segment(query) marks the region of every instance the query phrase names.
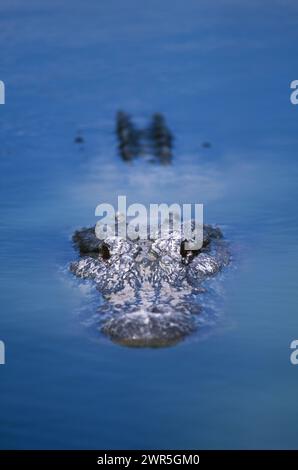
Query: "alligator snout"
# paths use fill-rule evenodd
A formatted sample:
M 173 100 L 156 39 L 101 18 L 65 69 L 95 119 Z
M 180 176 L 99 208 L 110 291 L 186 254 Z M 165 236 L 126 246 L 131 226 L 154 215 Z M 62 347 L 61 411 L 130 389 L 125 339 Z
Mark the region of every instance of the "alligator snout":
M 196 328 L 194 318 L 190 313 L 182 312 L 178 312 L 174 310 L 158 311 L 153 307 L 151 311 L 142 309 L 129 313 L 123 313 L 115 316 L 111 316 L 108 320 L 103 323 L 101 330 L 105 334 L 113 341 L 119 344 L 127 346 L 144 347 L 156 347 L 169 346 L 175 344 L 180 341 L 186 336 L 194 332 Z

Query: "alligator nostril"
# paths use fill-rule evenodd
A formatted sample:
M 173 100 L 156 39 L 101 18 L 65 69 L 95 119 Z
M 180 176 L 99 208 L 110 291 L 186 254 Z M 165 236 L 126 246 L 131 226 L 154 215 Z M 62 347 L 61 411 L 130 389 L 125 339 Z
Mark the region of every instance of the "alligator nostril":
M 111 256 L 109 248 L 107 244 L 105 243 L 103 243 L 101 247 L 101 253 L 102 257 L 104 260 L 108 260 Z

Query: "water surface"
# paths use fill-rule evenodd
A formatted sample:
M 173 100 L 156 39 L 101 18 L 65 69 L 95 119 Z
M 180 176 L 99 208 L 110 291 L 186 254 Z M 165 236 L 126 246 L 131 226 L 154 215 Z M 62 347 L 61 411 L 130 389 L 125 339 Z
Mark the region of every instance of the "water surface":
M 71 2 L 2 0 L 0 10 L 1 78 L 6 84 L 6 105 L 0 107 L 1 223 L 1 299 L 0 338 L 5 341 L 7 365 L 0 367 L 0 448 L 193 448 L 296 448 L 298 370 L 289 363 L 289 343 L 298 337 L 297 293 L 297 209 L 297 110 L 289 101 L 289 83 L 296 78 L 297 6 L 295 2 L 255 2 L 170 0 L 148 2 L 105 0 L 100 2 L 76 0 Z M 95 293 L 86 285 L 83 289 L 67 272 L 68 263 L 76 257 L 70 239 L 73 229 L 95 222 L 94 209 L 101 201 L 116 203 L 117 194 L 126 194 L 129 202 L 203 202 L 206 222 L 220 224 L 233 250 L 233 263 L 214 288 L 222 300 L 216 304 L 218 320 L 207 336 L 197 335 L 169 349 L 128 349 L 113 344 L 91 329 Z M 114 114 L 120 108 L 130 111 L 141 124 L 155 111 L 164 112 L 176 137 L 173 165 L 165 168 L 140 160 L 128 165 L 117 157 L 114 134 Z M 85 144 L 80 147 L 73 142 L 78 131 L 84 136 Z M 211 141 L 211 149 L 201 147 L 203 141 Z

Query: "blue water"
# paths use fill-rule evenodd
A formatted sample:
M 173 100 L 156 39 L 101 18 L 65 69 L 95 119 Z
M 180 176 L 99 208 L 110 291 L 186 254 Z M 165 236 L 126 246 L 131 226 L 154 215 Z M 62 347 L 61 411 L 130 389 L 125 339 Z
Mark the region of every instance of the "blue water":
M 296 205 L 298 194 L 297 134 L 298 108 L 291 104 L 289 83 L 297 77 L 298 2 L 193 0 L 110 1 L 2 0 L 0 7 L 0 79 L 6 83 L 6 105 L 0 106 L 1 244 L 1 295 L 0 338 L 6 345 L 6 366 L 0 366 L 0 448 L 43 448 L 172 448 L 297 448 L 297 402 L 298 368 L 290 364 L 290 342 L 298 337 L 297 267 L 298 263 L 298 221 Z M 70 239 L 74 228 L 95 223 L 94 208 L 101 202 L 115 203 L 118 194 L 127 194 L 129 202 L 203 202 L 206 222 L 221 224 L 233 250 L 233 262 L 219 282 L 218 320 L 207 336 L 195 336 L 169 349 L 129 349 L 118 346 L 101 337 L 91 319 L 95 293 L 86 286 L 82 288 L 67 271 L 68 263 L 76 257 Z M 114 116 L 118 107 L 130 111 L 141 124 L 154 111 L 164 112 L 176 137 L 173 166 L 163 167 L 139 160 L 130 166 L 120 161 L 115 148 Z M 77 131 L 86 138 L 83 147 L 73 143 Z M 211 149 L 201 148 L 202 141 L 211 141 Z

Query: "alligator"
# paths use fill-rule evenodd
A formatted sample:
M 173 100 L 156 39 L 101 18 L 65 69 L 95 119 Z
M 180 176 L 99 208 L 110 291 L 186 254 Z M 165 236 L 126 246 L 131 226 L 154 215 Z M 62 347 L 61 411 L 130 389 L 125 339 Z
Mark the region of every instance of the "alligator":
M 162 114 L 158 113 L 153 114 L 150 125 L 146 128 L 142 129 L 138 129 L 132 121 L 131 117 L 126 113 L 122 111 L 118 111 L 116 118 L 116 134 L 118 138 L 118 146 L 120 155 L 124 161 L 129 161 L 141 155 L 147 154 L 152 155 L 151 162 L 157 161 L 162 164 L 170 164 L 172 157 L 173 136 L 167 125 L 164 117 Z
M 186 249 L 186 241 L 180 231 L 172 229 L 158 238 L 133 241 L 112 235 L 103 240 L 96 238 L 95 227 L 83 228 L 74 233 L 73 242 L 79 253 L 79 259 L 71 264 L 70 269 L 77 277 L 92 280 L 102 295 L 102 302 L 98 311 L 101 331 L 113 341 L 122 345 L 144 347 L 160 347 L 175 344 L 195 331 L 200 325 L 199 321 L 202 310 L 199 299 L 206 290 L 206 281 L 217 274 L 229 261 L 228 245 L 218 227 L 203 225 L 203 240 L 201 249 L 195 250 Z

